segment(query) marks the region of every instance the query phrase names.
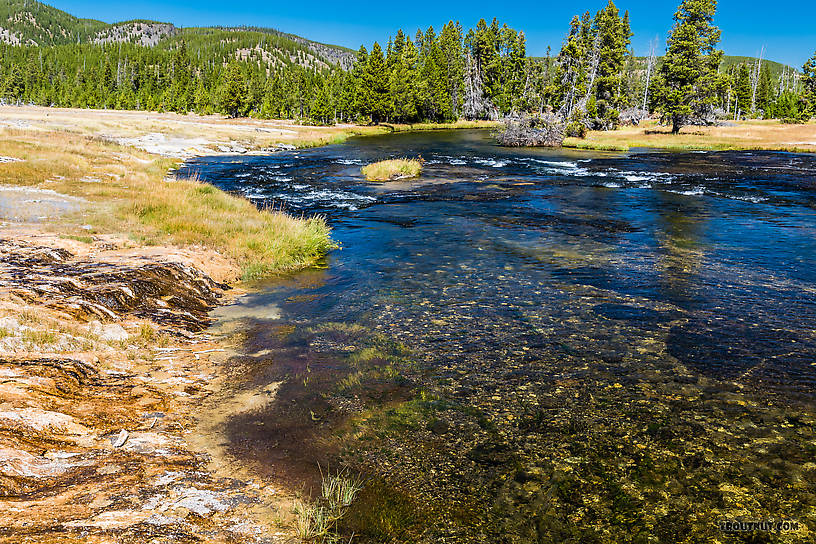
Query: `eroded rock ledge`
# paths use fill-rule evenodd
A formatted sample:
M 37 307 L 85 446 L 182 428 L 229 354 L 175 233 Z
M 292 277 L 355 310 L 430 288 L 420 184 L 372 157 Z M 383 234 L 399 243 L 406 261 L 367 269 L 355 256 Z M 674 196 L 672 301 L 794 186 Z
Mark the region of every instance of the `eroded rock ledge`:
M 275 524 L 274 489 L 210 470 L 207 452 L 193 449 L 187 437 L 196 426 L 196 409 L 210 393 L 218 379 L 218 366 L 226 356 L 223 347 L 203 331 L 209 322 L 207 312 L 225 295 L 225 282 L 236 274 L 227 260 L 212 251 L 169 248 L 132 248 L 123 240 L 99 239 L 88 245 L 48 235 L 20 233 L 0 239 L 0 542 L 267 542 L 286 539 Z
M 0 288 L 28 303 L 40 305 L 59 311 L 83 321 L 94 319 L 117 320 L 127 316 L 132 316 L 188 331 L 200 331 L 209 324 L 207 313 L 217 302 L 227 285 L 217 283 L 194 267 L 177 262 L 159 262 L 143 259 L 104 261 L 91 257 L 80 258 L 63 248 L 24 244 L 18 241 L 0 239 Z

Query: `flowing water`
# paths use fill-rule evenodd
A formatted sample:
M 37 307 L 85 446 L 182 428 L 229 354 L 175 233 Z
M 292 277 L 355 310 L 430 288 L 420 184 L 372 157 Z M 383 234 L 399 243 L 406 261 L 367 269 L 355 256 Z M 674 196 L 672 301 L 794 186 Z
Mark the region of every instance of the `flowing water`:
M 263 408 L 236 416 L 228 423 L 229 448 L 270 477 L 308 478 L 319 462 L 360 472 L 369 483 L 340 526 L 341 532 L 363 542 L 666 542 L 810 540 L 816 530 L 816 445 L 814 399 L 816 380 L 816 156 L 768 152 L 672 153 L 659 152 L 597 153 L 496 147 L 485 131 L 456 131 L 354 139 L 340 145 L 261 157 L 222 157 L 193 159 L 182 169 L 231 192 L 295 214 L 324 214 L 342 248 L 331 253 L 320 267 L 259 285 L 227 313 L 245 316 L 238 328 L 246 353 L 231 362 L 235 390 L 277 386 L 275 400 Z M 383 158 L 421 155 L 426 162 L 421 179 L 369 184 L 360 175 L 360 166 Z M 799 521 L 798 533 L 723 533 L 719 521 L 769 518 Z

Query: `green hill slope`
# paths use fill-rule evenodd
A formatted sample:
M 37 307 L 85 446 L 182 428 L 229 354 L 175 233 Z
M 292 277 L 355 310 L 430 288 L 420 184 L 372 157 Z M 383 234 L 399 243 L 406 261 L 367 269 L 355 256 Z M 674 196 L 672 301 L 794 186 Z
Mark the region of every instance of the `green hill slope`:
M 8 0 L 0 5 L 0 28 L 4 29 L 10 37 L 6 41 L 10 41 L 24 44 L 53 45 L 81 42 L 85 42 L 89 37 L 110 26 L 104 22 L 90 19 L 80 19 L 54 7 L 31 0 Z
M 723 61 L 720 68 L 724 70 L 731 67 L 746 63 L 750 65 L 754 65 L 759 60 L 755 57 L 741 56 L 724 56 Z M 768 65 L 772 79 L 776 79 L 781 76 L 784 70 L 789 72 L 793 70 L 797 71 L 801 71 L 801 67 L 796 67 L 786 66 L 785 64 L 773 61 L 767 59 L 763 59 L 762 63 Z
M 269 28 L 243 27 L 231 28 L 221 27 L 178 29 L 171 24 L 148 20 L 134 20 L 111 24 L 91 19 L 81 19 L 46 4 L 30 0 L 5 0 L 0 6 L 0 44 L 43 46 L 87 44 L 131 43 L 151 47 L 173 48 L 180 39 L 184 39 L 191 52 L 198 56 L 208 55 L 217 49 L 221 54 L 225 51 L 249 57 L 248 51 L 254 51 L 259 60 L 276 65 L 300 64 L 305 67 L 323 69 L 333 64 L 349 70 L 354 61 L 354 52 L 346 48 L 317 42 Z
M 726 70 L 731 67 L 746 63 L 750 65 L 755 64 L 758 59 L 756 57 L 740 56 L 724 55 L 721 65 L 721 70 Z M 763 63 L 768 65 L 772 79 L 778 79 L 785 69 L 787 72 L 794 71 L 801 72 L 801 67 L 793 67 L 774 61 L 763 59 Z M 635 58 L 636 63 L 645 69 L 647 57 L 639 56 Z M 542 62 L 546 61 L 546 57 L 531 57 L 535 60 Z M 659 66 L 662 62 L 662 56 L 656 58 L 656 65 Z

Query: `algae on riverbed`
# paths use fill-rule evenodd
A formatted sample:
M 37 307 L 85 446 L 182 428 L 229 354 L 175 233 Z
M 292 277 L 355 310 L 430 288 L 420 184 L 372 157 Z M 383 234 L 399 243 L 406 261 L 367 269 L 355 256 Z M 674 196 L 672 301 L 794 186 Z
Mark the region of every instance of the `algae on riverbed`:
M 813 535 L 816 477 L 814 467 L 813 340 L 813 211 L 809 203 L 813 166 L 811 156 L 767 154 L 592 154 L 497 149 L 476 133 L 420 135 L 352 142 L 344 146 L 226 167 L 215 161 L 198 161 L 202 172 L 239 191 L 250 171 L 256 196 L 274 195 L 304 209 L 325 212 L 345 250 L 331 254 L 324 267 L 267 286 L 246 301 L 247 309 L 276 308 L 269 320 L 249 319 L 244 327 L 246 356 L 234 358 L 236 388 L 283 382 L 274 401 L 264 410 L 235 419 L 229 448 L 255 463 L 265 475 L 299 466 L 305 476 L 331 461 L 370 477 L 379 502 L 362 492 L 359 505 L 351 507 L 345 533 L 366 542 L 682 542 L 807 541 Z M 429 176 L 446 184 L 388 187 L 363 183 L 357 168 L 385 150 L 396 156 L 421 152 Z M 773 518 L 797 520 L 799 530 L 775 535 L 735 535 L 720 529 L 720 521 Z M 331 201 L 316 189 L 331 187 Z

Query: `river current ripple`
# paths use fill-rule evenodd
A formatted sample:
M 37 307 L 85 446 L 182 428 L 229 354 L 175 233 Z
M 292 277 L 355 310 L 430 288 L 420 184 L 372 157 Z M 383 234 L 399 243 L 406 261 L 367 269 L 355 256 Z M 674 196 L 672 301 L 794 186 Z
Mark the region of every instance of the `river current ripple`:
M 340 246 L 318 268 L 260 284 L 241 302 L 246 355 L 235 360 L 236 388 L 282 383 L 274 404 L 230 422 L 233 451 L 273 473 L 332 461 L 367 475 L 370 483 L 340 529 L 365 541 L 533 542 L 728 541 L 717 522 L 729 519 L 787 518 L 800 520 L 803 534 L 816 530 L 816 448 L 814 404 L 816 369 L 816 156 L 768 152 L 606 153 L 498 148 L 485 131 L 452 131 L 354 139 L 339 145 L 260 157 L 212 157 L 189 160 L 181 170 L 266 207 L 326 217 Z M 360 174 L 360 166 L 386 157 L 421 156 L 426 163 L 421 179 L 368 184 Z

